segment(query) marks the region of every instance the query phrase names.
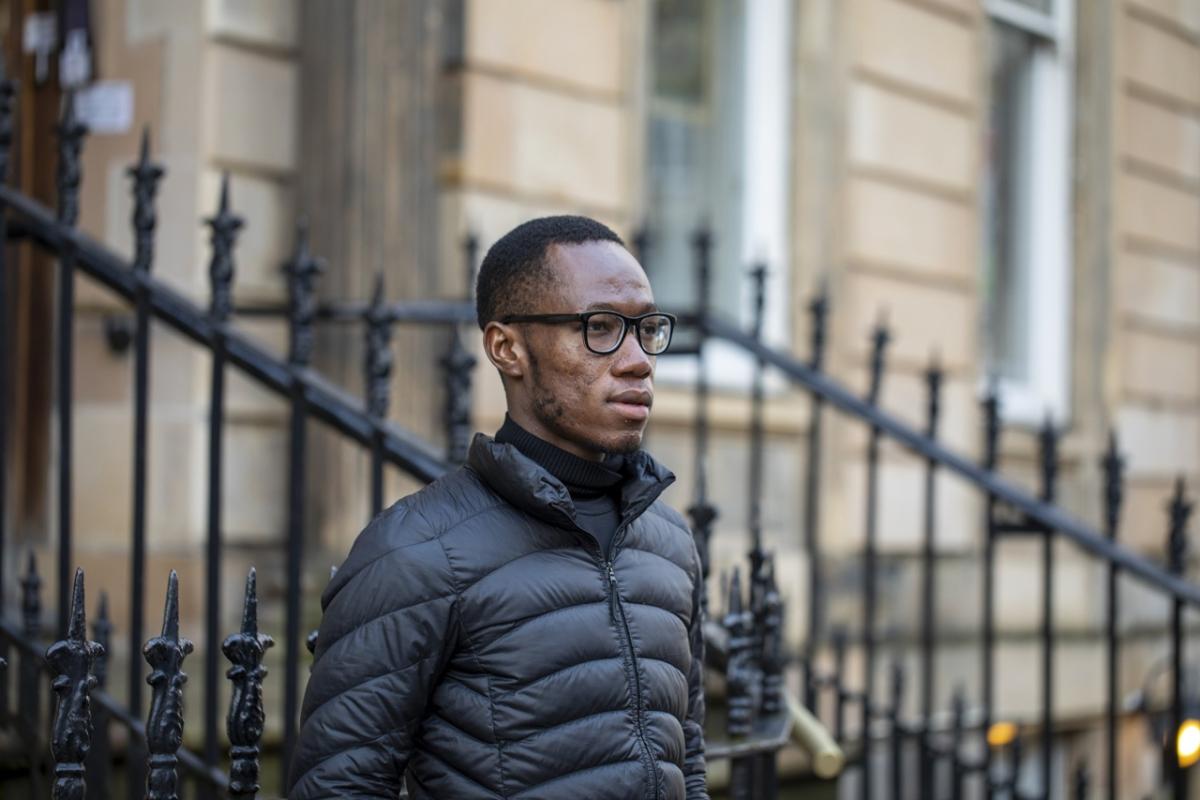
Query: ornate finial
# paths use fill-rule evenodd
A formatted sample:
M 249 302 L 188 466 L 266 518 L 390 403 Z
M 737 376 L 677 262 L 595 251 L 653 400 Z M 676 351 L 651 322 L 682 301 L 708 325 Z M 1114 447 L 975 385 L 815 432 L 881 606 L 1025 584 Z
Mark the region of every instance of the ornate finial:
M 114 626 L 109 617 L 108 604 L 108 596 L 106 592 L 101 592 L 97 617 L 93 623 L 92 628 L 94 639 L 101 649 L 96 660 L 94 672 L 97 681 L 96 685 L 102 689 L 106 684 L 107 672 L 107 663 L 112 631 Z
M 182 670 L 183 661 L 193 650 L 193 642 L 179 637 L 178 576 L 173 569 L 169 576 L 161 635 L 148 641 L 143 648 L 143 654 L 152 671 L 146 678 L 152 689 L 152 700 L 146 728 L 147 746 L 150 754 L 146 793 L 147 800 L 177 800 L 177 752 L 182 743 L 183 731 L 183 687 L 188 677 Z
M 1168 507 L 1168 511 L 1170 522 L 1170 529 L 1168 541 L 1168 558 L 1170 571 L 1181 576 L 1184 571 L 1187 547 L 1186 528 L 1190 515 L 1193 509 L 1193 504 L 1186 499 L 1184 480 L 1182 476 L 1177 479 L 1174 492 Z
M 1107 449 L 1101 463 L 1104 474 L 1105 488 L 1104 494 L 1106 531 L 1110 539 L 1116 539 L 1119 523 L 1120 513 L 1123 497 L 1123 483 L 1124 461 L 1120 454 L 1115 430 L 1110 432 Z
M 768 561 L 764 599 L 762 665 L 763 672 L 762 707 L 765 714 L 776 714 L 784 708 L 783 693 L 783 673 L 785 665 L 784 648 L 784 605 L 774 575 L 774 558 Z
M 826 275 L 821 279 L 818 292 L 809 305 L 809 310 L 812 321 L 810 367 L 816 371 L 821 371 L 823 367 L 827 334 L 827 324 L 829 309 L 829 294 L 828 279 Z
M 472 372 L 477 363 L 476 359 L 464 346 L 458 325 L 452 325 L 449 352 L 439 360 L 444 372 L 445 402 L 443 417 L 447 438 L 447 457 L 450 462 L 460 464 L 465 461 L 472 431 L 471 417 L 472 397 Z
M 740 574 L 736 566 L 733 571 L 729 589 L 728 610 L 723 623 L 729 635 L 726 671 L 728 714 L 727 730 L 731 737 L 741 737 L 751 734 L 756 710 L 760 705 L 758 695 L 761 689 L 761 673 L 754 664 L 754 646 L 752 636 L 752 621 L 750 613 L 743 611 L 743 606 Z
M 1084 800 L 1088 797 L 1090 786 L 1090 776 L 1088 768 L 1085 762 L 1080 762 L 1077 766 L 1074 775 L 1074 792 L 1073 797 L 1077 800 Z
M 999 450 L 999 439 L 1001 426 L 1000 419 L 1000 403 L 998 383 L 994 376 L 989 378 L 987 392 L 982 403 L 985 419 L 984 466 L 990 471 L 995 471 L 998 462 Z
M 54 719 L 51 746 L 55 762 L 55 782 L 52 793 L 55 800 L 83 800 L 86 794 L 85 764 L 91 743 L 91 717 L 89 691 L 97 684 L 93 670 L 94 661 L 104 650 L 99 644 L 88 640 L 84 603 L 84 577 L 82 569 L 76 569 L 73 587 L 67 638 L 54 643 L 46 652 L 47 664 L 56 676 L 51 687 L 59 697 Z
M 1058 467 L 1058 449 L 1059 433 L 1051 416 L 1048 412 L 1039 433 L 1039 450 L 1042 484 L 1042 499 L 1047 502 L 1053 502 L 1055 498 Z
M 874 406 L 878 403 L 884 368 L 884 357 L 886 348 L 891 338 L 887 328 L 885 311 L 881 313 L 872 333 L 872 344 L 870 385 L 868 393 L 868 402 Z
M 944 374 L 941 364 L 940 356 L 936 351 L 931 358 L 930 365 L 926 372 L 926 382 L 928 390 L 927 421 L 927 435 L 931 438 L 936 438 L 940 411 L 941 392 Z
M 149 127 L 143 129 L 138 163 L 127 169 L 127 173 L 133 180 L 134 208 L 132 217 L 135 239 L 134 269 L 148 273 L 153 257 L 154 232 L 157 220 L 154 204 L 159 182 L 165 173 L 159 164 L 150 161 L 150 150 Z
M 11 147 L 13 142 L 13 106 L 17 88 L 16 83 L 5 75 L 2 66 L 0 66 L 0 185 L 7 181 Z
M 750 268 L 749 275 L 753 285 L 753 312 L 752 335 L 757 340 L 761 338 L 764 325 L 766 290 L 766 281 L 768 274 L 768 269 L 766 263 L 759 263 Z
M 21 578 L 22 594 L 23 633 L 28 640 L 33 641 L 40 637 L 41 629 L 41 610 L 40 589 L 42 581 L 37 571 L 36 559 L 34 553 L 30 552 L 28 557 L 26 574 Z
M 711 288 L 711 253 L 713 245 L 713 237 L 710 226 L 706 223 L 697 229 L 693 236 L 692 242 L 695 253 L 696 287 L 696 309 L 701 326 L 709 312 Z
M 708 577 L 710 566 L 710 544 L 714 522 L 718 516 L 718 510 L 708 501 L 706 487 L 706 458 L 701 458 L 698 463 L 695 487 L 695 502 L 687 508 L 701 562 L 703 577 Z
M 370 415 L 382 419 L 387 417 L 390 378 L 393 359 L 390 347 L 392 318 L 384 302 L 384 283 L 383 272 L 378 272 L 376 278 L 371 301 L 366 313 L 367 335 L 365 382 L 367 393 L 367 410 Z
M 254 797 L 259 789 L 259 756 L 265 718 L 263 703 L 262 681 L 267 672 L 262 663 L 265 651 L 274 644 L 272 637 L 258 632 L 257 613 L 256 572 L 252 567 L 247 577 L 241 631 L 226 638 L 222 644 L 222 651 L 232 665 L 225 675 L 231 680 L 233 688 L 226 726 L 231 748 L 230 796 L 235 797 Z
M 68 226 L 74 226 L 77 222 L 79 210 L 79 201 L 78 194 L 82 176 L 81 163 L 80 159 L 83 140 L 88 131 L 88 126 L 77 120 L 75 112 L 75 96 L 72 91 L 63 95 L 63 111 L 57 130 L 59 141 L 56 182 L 58 195 L 58 220 Z
M 308 242 L 308 221 L 302 220 L 297 223 L 295 249 L 292 256 L 283 266 L 287 281 L 289 300 L 289 361 L 293 366 L 306 367 L 311 361 L 314 339 L 314 324 L 317 313 L 315 286 L 316 276 L 325 270 L 323 262 L 310 253 Z
M 232 285 L 234 277 L 233 250 L 237 235 L 243 225 L 243 219 L 231 212 L 229 198 L 229 175 L 225 172 L 222 176 L 218 209 L 216 214 L 205 221 L 211 231 L 211 257 L 209 271 L 211 289 L 210 314 L 217 321 L 225 321 L 232 311 Z
M 319 628 L 311 631 L 307 636 L 305 642 L 306 648 L 311 655 L 315 656 L 315 652 L 317 648 L 319 640 Z M 335 565 L 330 567 L 330 581 L 337 574 L 337 566 Z

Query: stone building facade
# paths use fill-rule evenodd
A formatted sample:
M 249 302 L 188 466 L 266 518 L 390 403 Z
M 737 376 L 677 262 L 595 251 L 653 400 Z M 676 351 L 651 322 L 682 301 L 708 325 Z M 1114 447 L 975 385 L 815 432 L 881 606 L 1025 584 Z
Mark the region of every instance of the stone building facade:
M 748 324 L 747 266 L 758 257 L 770 262 L 767 340 L 803 356 L 809 349 L 808 299 L 826 285 L 833 305 L 829 372 L 847 385 L 866 392 L 872 327 L 883 315 L 893 333 L 881 405 L 922 426 L 925 370 L 933 357 L 946 369 L 941 435 L 952 448 L 978 459 L 982 440 L 980 400 L 988 375 L 999 374 L 1005 402 L 1004 472 L 1036 487 L 1036 428 L 1046 413 L 1065 428 L 1062 503 L 1085 520 L 1100 522 L 1102 453 L 1113 428 L 1129 461 L 1122 541 L 1160 559 L 1167 526 L 1163 506 L 1176 476 L 1200 480 L 1200 2 L 1184 0 L 369 0 L 346 4 L 308 0 L 97 0 L 92 5 L 97 77 L 131 81 L 136 99 L 131 130 L 88 140 L 81 226 L 124 252 L 132 250 L 125 174 L 143 123 L 168 174 L 161 193 L 157 274 L 202 301 L 207 296 L 204 218 L 215 208 L 220 173 L 229 172 L 234 208 L 248 220 L 237 249 L 239 304 L 283 301 L 281 274 L 298 213 L 309 218 L 315 250 L 330 262 L 321 290 L 327 299 L 365 299 L 375 271 L 384 271 L 391 300 L 465 296 L 460 238 L 470 228 L 486 245 L 523 218 L 559 211 L 590 213 L 628 235 L 648 220 L 660 237 L 645 262 L 667 303 L 690 299 L 685 236 L 703 219 L 718 231 L 718 309 Z M 80 286 L 76 345 L 79 452 L 76 480 L 79 561 L 111 591 L 119 620 L 128 532 L 130 475 L 129 360 L 105 347 L 104 319 L 124 311 L 112 297 Z M 198 615 L 202 568 L 208 357 L 164 332 L 154 338 L 151 507 L 152 587 L 169 567 L 180 569 Z M 226 459 L 229 565 L 270 564 L 285 523 L 286 407 L 245 381 L 234 379 Z M 976 691 L 981 501 L 977 494 L 947 477 L 938 486 L 941 707 L 958 683 Z M 1060 714 L 1080 722 L 1063 755 L 1102 751 L 1091 725 L 1102 704 L 1103 571 L 1066 545 L 1057 557 L 1058 675 Z M 799 524 L 809 400 L 780 382 L 769 384 L 765 534 L 786 578 L 792 642 L 806 639 L 807 565 Z M 829 623 L 858 624 L 867 432 L 860 423 L 831 416 L 825 436 L 820 538 L 830 594 Z M 883 448 L 884 631 L 896 655 L 915 664 L 923 463 L 896 448 Z M 709 489 L 722 512 L 713 551 L 717 570 L 745 553 L 748 360 L 718 346 L 709 356 L 716 376 Z M 1031 719 L 1039 698 L 1026 666 L 1036 658 L 1040 603 L 1037 548 L 1005 543 L 998 590 L 1000 703 L 1007 714 Z M 364 520 L 366 459 L 314 434 L 311 513 L 313 612 L 327 562 L 337 562 Z M 397 338 L 393 414 L 399 423 L 439 439 L 441 398 L 435 361 L 445 332 L 403 330 Z M 649 444 L 681 477 L 670 499 L 686 507 L 692 486 L 693 365 L 664 361 Z M 1133 691 L 1162 654 L 1166 603 L 1128 583 L 1123 695 Z M 317 365 L 357 392 L 362 343 L 351 330 L 322 330 Z M 1135 788 L 1158 768 L 1139 717 L 1129 714 L 1122 728 L 1122 776 Z M 504 411 L 497 377 L 477 370 L 474 420 L 492 431 Z M 248 319 L 244 324 L 283 351 L 282 323 Z M 51 511 L 35 501 L 25 509 L 31 546 Z M 283 578 L 259 569 L 269 593 Z

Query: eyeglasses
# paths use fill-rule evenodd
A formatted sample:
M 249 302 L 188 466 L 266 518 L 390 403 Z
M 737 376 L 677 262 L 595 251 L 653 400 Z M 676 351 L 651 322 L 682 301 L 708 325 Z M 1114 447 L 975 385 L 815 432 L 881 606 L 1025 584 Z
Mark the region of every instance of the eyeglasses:
M 666 351 L 670 343 L 676 319 L 674 315 L 663 312 L 653 312 L 634 317 L 630 317 L 613 311 L 590 311 L 581 313 L 508 315 L 500 319 L 500 323 L 529 322 L 557 324 L 580 322 L 585 344 L 589 351 L 601 355 L 611 354 L 620 348 L 630 327 L 637 329 L 637 341 L 647 355 L 659 355 Z

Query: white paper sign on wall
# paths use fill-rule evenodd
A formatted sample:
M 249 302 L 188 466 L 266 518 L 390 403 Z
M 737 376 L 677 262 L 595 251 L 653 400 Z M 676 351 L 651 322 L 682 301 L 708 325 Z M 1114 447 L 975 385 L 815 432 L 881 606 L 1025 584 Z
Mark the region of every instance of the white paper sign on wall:
M 77 92 L 75 97 L 77 118 L 87 125 L 91 134 L 119 134 L 127 132 L 132 125 L 133 117 L 134 95 L 131 82 L 123 80 L 109 80 L 97 82 Z

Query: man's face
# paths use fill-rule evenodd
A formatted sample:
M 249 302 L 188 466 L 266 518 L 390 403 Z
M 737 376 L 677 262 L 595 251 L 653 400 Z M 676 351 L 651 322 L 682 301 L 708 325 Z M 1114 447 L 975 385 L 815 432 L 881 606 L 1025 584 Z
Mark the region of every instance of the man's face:
M 527 352 L 528 374 L 524 386 L 532 433 L 577 455 L 593 459 L 605 453 L 629 453 L 639 448 L 652 405 L 655 358 L 646 354 L 638 343 L 636 331 L 630 328 L 617 351 L 602 356 L 587 349 L 579 324 L 521 324 Z M 546 256 L 558 279 L 535 303 L 537 313 L 570 313 L 597 310 L 613 310 L 631 317 L 657 310 L 644 270 L 627 250 L 613 242 L 599 241 L 573 245 L 552 245 Z

